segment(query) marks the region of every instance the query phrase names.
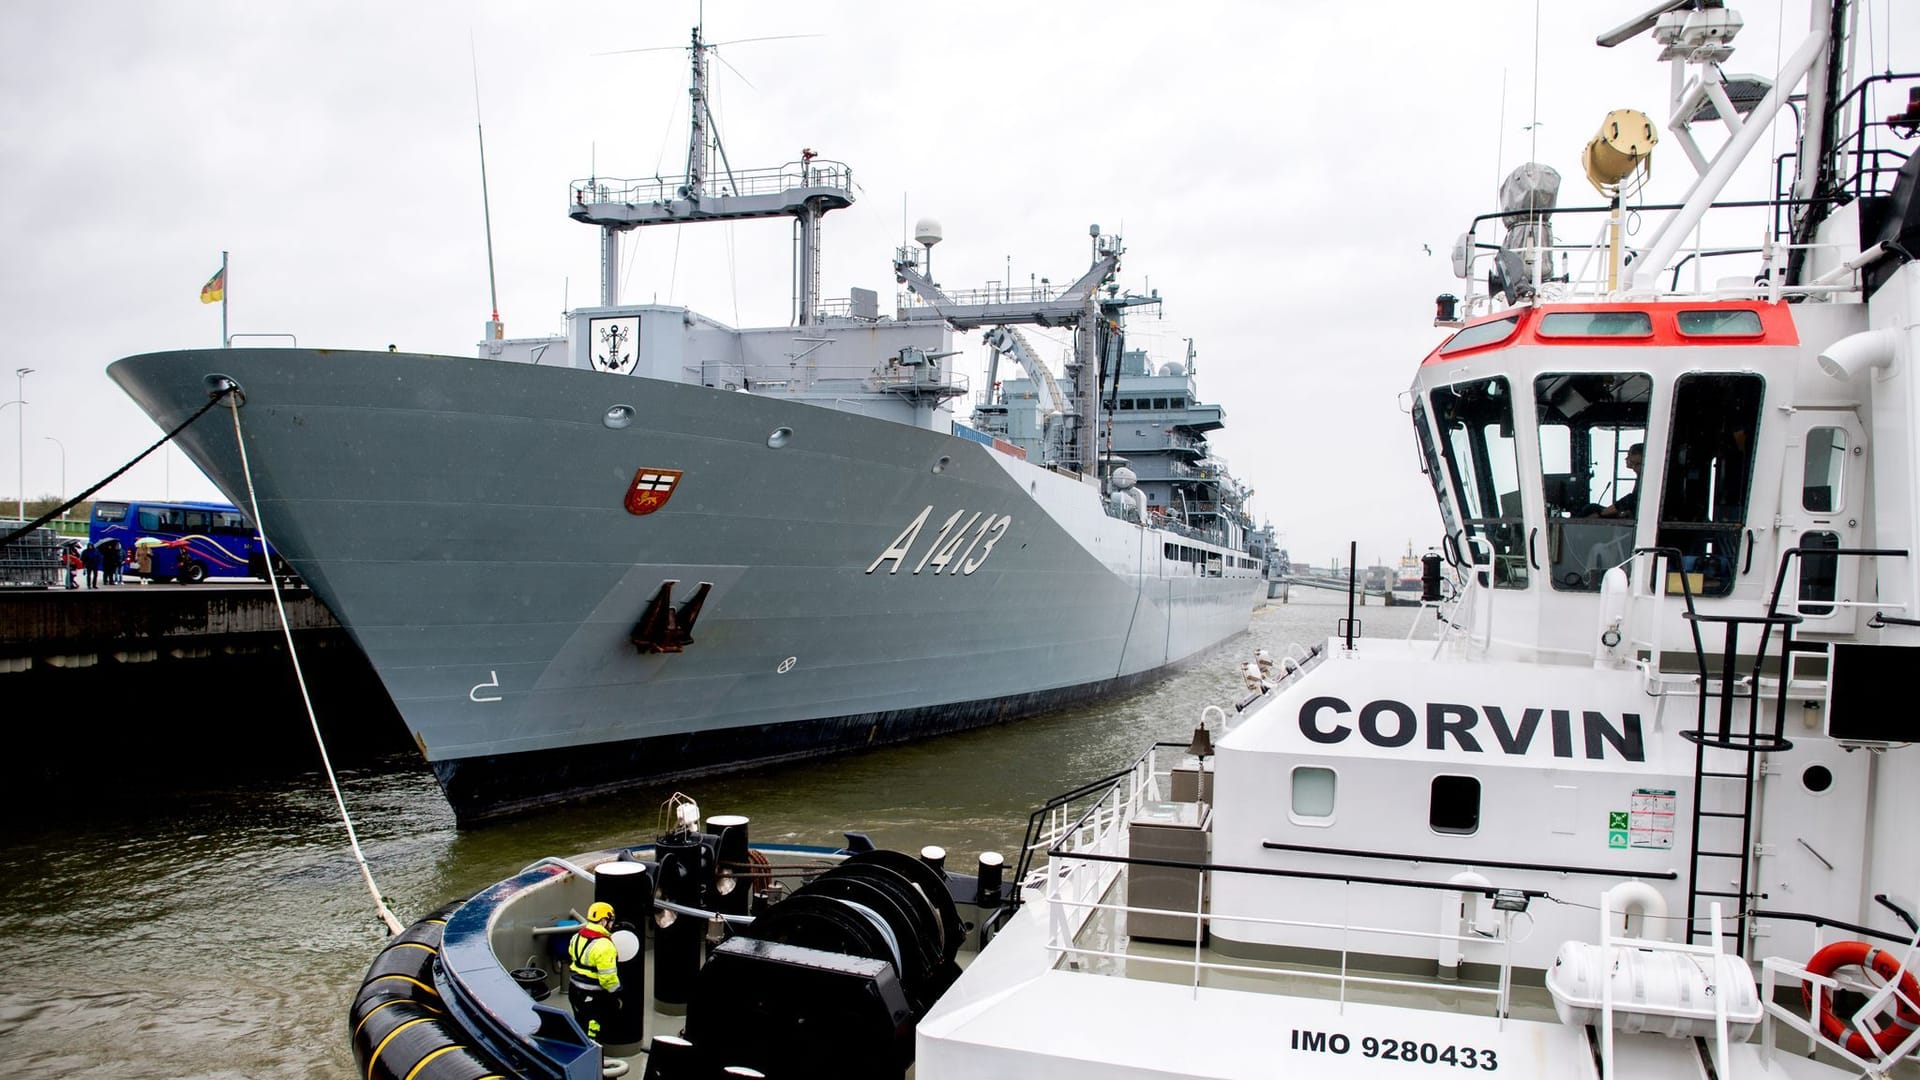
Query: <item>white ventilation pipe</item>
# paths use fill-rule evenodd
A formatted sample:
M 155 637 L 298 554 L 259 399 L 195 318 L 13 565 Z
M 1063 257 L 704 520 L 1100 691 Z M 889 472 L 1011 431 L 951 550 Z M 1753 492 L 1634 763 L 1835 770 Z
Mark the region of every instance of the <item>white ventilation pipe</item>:
M 1899 335 L 1894 329 L 1883 328 L 1855 333 L 1833 343 L 1818 354 L 1817 361 L 1822 372 L 1833 379 L 1848 380 L 1869 369 L 1885 369 L 1895 357 Z

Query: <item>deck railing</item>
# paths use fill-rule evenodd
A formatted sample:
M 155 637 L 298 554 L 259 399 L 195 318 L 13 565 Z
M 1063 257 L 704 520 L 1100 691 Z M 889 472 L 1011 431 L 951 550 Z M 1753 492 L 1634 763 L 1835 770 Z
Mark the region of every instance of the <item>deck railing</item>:
M 1210 874 L 1272 875 L 1274 870 L 1129 857 L 1126 831 L 1140 805 L 1167 792 L 1172 770 L 1161 766 L 1160 750 L 1185 748 L 1183 743 L 1156 743 L 1130 768 L 1077 790 L 1079 799 L 1062 798 L 1036 812 L 1021 865 L 1025 867 L 1042 854 L 1048 862 L 1024 876 L 1023 889 L 1040 889 L 1048 908 L 1048 948 L 1057 963 L 1080 959 L 1131 961 L 1186 968 L 1195 993 L 1211 972 L 1276 980 L 1301 979 L 1336 983 L 1338 1000 L 1344 1005 L 1353 986 L 1425 989 L 1490 999 L 1496 1017 L 1505 1019 L 1512 994 L 1511 913 L 1504 912 L 1500 941 L 1504 947 L 1495 986 L 1474 986 L 1439 979 L 1423 980 L 1354 972 L 1352 937 L 1386 937 L 1485 946 L 1489 939 L 1473 934 L 1268 917 L 1206 910 L 1206 889 Z M 1086 927 L 1099 913 L 1178 917 L 1341 933 L 1338 971 L 1286 965 L 1253 965 L 1207 958 L 1198 932 L 1191 957 L 1154 956 L 1091 946 L 1078 941 Z M 1143 865 L 1196 871 L 1195 906 L 1188 911 L 1107 902 L 1116 881 L 1132 866 Z

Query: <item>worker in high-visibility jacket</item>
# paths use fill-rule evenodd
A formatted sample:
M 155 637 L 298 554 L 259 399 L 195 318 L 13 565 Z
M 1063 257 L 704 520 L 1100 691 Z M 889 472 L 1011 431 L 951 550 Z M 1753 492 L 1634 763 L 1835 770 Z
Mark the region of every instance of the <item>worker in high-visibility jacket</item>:
M 587 921 L 569 941 L 569 998 L 574 1014 L 584 1025 L 589 1037 L 599 1040 L 602 1020 L 610 1017 L 620 1006 L 620 1000 L 614 996 L 621 986 L 616 966 L 617 950 L 611 938 L 611 928 L 615 915 L 613 907 L 606 902 L 595 902 L 587 909 Z

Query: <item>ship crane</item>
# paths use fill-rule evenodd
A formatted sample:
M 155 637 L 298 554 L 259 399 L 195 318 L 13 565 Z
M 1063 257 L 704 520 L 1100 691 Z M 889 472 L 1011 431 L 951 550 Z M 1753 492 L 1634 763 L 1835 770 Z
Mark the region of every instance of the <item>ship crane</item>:
M 1098 408 L 1079 408 L 1079 402 L 1098 402 L 1102 374 L 1116 370 L 1118 316 L 1130 307 L 1160 303 L 1159 297 L 1122 294 L 1110 283 L 1125 248 L 1119 236 L 1102 236 L 1097 224 L 1088 229 L 1093 241 L 1093 261 L 1088 270 L 1058 294 L 1031 289 L 1005 289 L 987 293 L 950 295 L 934 283 L 908 248 L 901 249 L 894 260 L 895 278 L 923 301 L 925 306 L 903 307 L 898 316 L 904 322 L 942 321 L 958 331 L 1025 324 L 1076 329 L 1073 359 L 1068 364 L 1071 393 L 1062 395 L 1062 414 L 1073 416 L 1072 434 L 1064 463 L 1089 474 L 1096 458 Z M 928 235 L 938 240 L 937 226 Z
M 1017 362 L 1030 380 L 1036 385 L 1042 398 L 1043 415 L 1068 415 L 1071 408 L 1052 373 L 1041 359 L 1034 354 L 1030 345 L 1019 331 L 1009 326 L 998 326 L 983 334 L 983 341 L 991 351 L 987 379 L 990 387 L 998 385 L 998 360 L 1003 354 Z

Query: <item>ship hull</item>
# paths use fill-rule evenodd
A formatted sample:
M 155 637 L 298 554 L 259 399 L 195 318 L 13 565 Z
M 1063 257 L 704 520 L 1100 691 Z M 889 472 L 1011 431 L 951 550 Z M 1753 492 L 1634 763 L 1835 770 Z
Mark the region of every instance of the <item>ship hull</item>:
M 109 373 L 158 423 L 170 428 L 205 403 L 209 375 L 236 380 L 245 404 L 212 410 L 178 436 L 182 449 L 243 509 L 257 496 L 261 528 L 341 621 L 368 657 L 463 820 L 653 780 L 796 758 L 996 722 L 1135 685 L 1244 629 L 1261 584 L 1255 570 L 1232 567 L 1218 578 L 1161 557 L 1172 535 L 1107 516 L 1094 487 L 948 435 L 786 399 L 585 370 L 407 354 L 234 349 L 150 354 L 116 362 Z M 678 605 L 709 585 L 683 652 L 648 652 L 634 645 L 635 630 L 664 589 Z M 641 474 L 681 474 L 658 508 L 639 515 L 629 508 Z M 605 421 L 620 406 L 631 415 L 626 424 Z M 252 492 L 237 448 L 245 442 Z

